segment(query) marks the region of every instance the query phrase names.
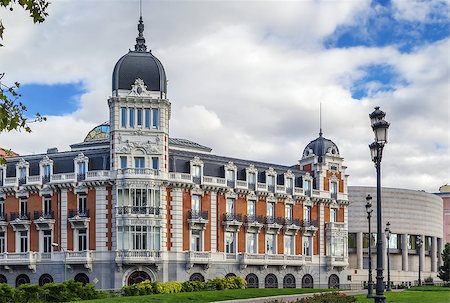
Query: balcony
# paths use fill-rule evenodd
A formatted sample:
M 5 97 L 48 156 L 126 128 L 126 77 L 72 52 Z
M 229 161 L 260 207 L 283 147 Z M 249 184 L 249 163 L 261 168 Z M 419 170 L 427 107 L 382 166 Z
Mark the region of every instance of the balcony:
M 159 216 L 161 212 L 161 208 L 157 207 L 147 206 L 119 206 L 121 207 L 117 207 L 117 214 L 120 215 L 148 215 Z
M 318 229 L 318 221 L 304 220 L 302 222 L 301 229 L 304 236 L 314 236 Z
M 202 179 L 201 176 L 192 176 L 192 182 L 196 184 L 201 184 Z
M 284 222 L 284 218 L 280 217 L 266 216 L 265 221 L 266 227 L 266 231 L 269 233 L 278 233 L 283 226 Z
M 292 187 L 286 187 L 286 194 L 291 195 L 293 195 L 294 191 Z
M 235 188 L 236 184 L 237 183 L 233 180 L 227 180 L 226 183 L 227 183 L 227 187 L 234 188 Z
M 49 211 L 45 212 L 41 211 L 35 211 L 34 214 L 34 223 L 36 224 L 37 230 L 48 230 L 52 229 L 55 222 L 55 220 L 54 211 Z
M 115 259 L 116 263 L 121 264 L 148 264 L 155 263 L 161 261 L 161 254 L 159 251 L 141 250 L 120 250 L 116 251 L 116 255 Z
M 90 269 L 92 268 L 93 257 L 94 253 L 91 251 L 66 251 L 65 254 L 65 261 L 67 265 L 83 265 L 85 268 Z
M 330 196 L 331 194 L 331 199 L 336 200 L 337 200 L 337 193 L 335 192 L 331 192 Z
M 76 181 L 75 173 L 63 173 L 59 174 L 53 174 L 51 177 L 51 182 L 54 183 L 72 183 Z
M 297 233 L 300 229 L 302 225 L 301 224 L 301 220 L 299 219 L 285 218 L 284 222 L 284 226 L 285 234 L 290 235 L 296 235 Z
M 25 231 L 29 229 L 31 223 L 30 218 L 30 213 L 28 212 L 21 212 L 19 213 L 15 212 L 11 212 L 10 215 L 10 223 L 14 231 Z
M 86 178 L 86 173 L 81 173 L 77 174 L 77 181 L 84 181 Z
M 205 269 L 209 268 L 209 266 L 212 260 L 211 253 L 209 252 L 194 251 L 190 251 L 186 253 L 186 263 L 187 269 L 191 269 L 195 264 L 202 265 L 204 265 Z
M 268 191 L 272 193 L 275 193 L 275 186 L 273 185 L 268 185 L 267 188 Z
M 241 214 L 229 213 L 225 213 L 223 217 L 223 224 L 225 228 L 227 231 L 238 232 L 242 223 L 242 216 Z
M 279 266 L 284 268 L 288 266 L 297 267 L 301 267 L 305 265 L 305 261 L 303 255 L 291 255 L 269 254 L 256 254 L 242 253 L 239 260 L 242 270 L 248 266 L 260 266 L 266 268 L 269 266 Z
M 117 172 L 117 178 L 154 178 L 159 176 L 159 170 L 152 169 L 146 168 L 124 168 L 122 169 L 118 169 Z M 187 180 L 185 181 L 191 182 L 191 175 L 189 174 L 181 174 L 188 176 Z
M 69 219 L 68 219 L 73 229 L 80 229 L 87 228 L 90 221 L 89 212 L 88 208 L 85 210 L 71 209 L 69 211 Z
M 343 256 L 326 256 L 326 263 L 329 268 L 332 269 L 334 268 L 339 270 L 339 271 L 344 269 L 349 265 L 348 260 L 348 258 Z
M 51 180 L 50 175 L 45 175 L 43 176 L 42 177 L 42 184 L 46 184 L 50 182 Z
M 245 225 L 248 232 L 258 232 L 258 234 L 264 225 L 263 222 L 263 217 L 261 216 L 251 215 L 247 215 L 245 219 Z
M 37 255 L 39 255 L 35 252 L 21 252 L 17 253 L 1 253 L 0 256 L 0 265 L 6 266 L 5 267 L 5 269 L 10 269 L 10 266 L 26 266 L 30 269 L 32 270 L 36 270 Z
M 256 190 L 256 184 L 254 183 L 248 183 L 248 189 L 254 191 Z
M 208 213 L 207 211 L 189 210 L 188 215 L 188 222 L 189 224 L 191 229 L 199 229 L 204 230 L 206 227 L 207 222 L 208 224 Z

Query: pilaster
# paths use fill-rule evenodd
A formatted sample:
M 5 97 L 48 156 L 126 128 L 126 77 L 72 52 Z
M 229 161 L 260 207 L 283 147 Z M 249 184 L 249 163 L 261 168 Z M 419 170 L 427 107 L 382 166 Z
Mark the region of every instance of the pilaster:
M 436 272 L 437 270 L 437 262 L 436 258 L 437 250 L 437 238 L 435 237 L 431 237 L 431 250 L 430 254 L 431 264 L 431 272 Z
M 356 237 L 356 244 L 357 262 L 357 268 L 359 269 L 363 269 L 363 233 L 361 232 L 357 232 Z
M 171 234 L 172 247 L 173 251 L 180 252 L 183 250 L 183 238 L 182 205 L 182 189 L 178 188 L 173 188 L 172 193 L 172 201 L 171 206 L 172 204 L 171 214 L 172 236 Z
M 319 231 L 320 229 L 319 250 L 319 254 L 323 256 L 325 253 L 325 246 L 324 248 L 325 240 L 325 235 L 324 212 L 324 204 L 322 203 L 320 203 L 319 208 L 319 215 L 320 221 L 319 226 L 320 224 Z
M 407 234 L 402 234 L 401 236 L 402 238 L 402 242 L 401 240 L 402 246 L 402 271 L 407 271 L 409 270 L 408 255 L 408 241 Z
M 96 187 L 96 201 L 95 205 L 96 209 L 95 216 L 96 216 L 95 220 L 96 246 L 96 251 L 108 251 L 107 244 L 107 231 L 108 233 L 107 226 L 108 222 L 107 217 L 107 198 L 106 200 L 107 193 L 106 189 L 103 185 L 102 187 Z
M 210 215 L 211 233 L 211 252 L 216 252 L 217 248 L 217 194 L 215 191 L 211 191 L 210 195 L 211 199 L 210 203 L 211 209 L 210 208 L 211 217 Z
M 61 206 L 61 212 L 60 216 L 61 220 L 61 247 L 65 250 L 67 250 L 67 226 L 68 220 L 67 216 L 68 214 L 67 203 L 68 205 L 67 196 L 67 189 L 61 189 L 61 202 L 60 200 Z

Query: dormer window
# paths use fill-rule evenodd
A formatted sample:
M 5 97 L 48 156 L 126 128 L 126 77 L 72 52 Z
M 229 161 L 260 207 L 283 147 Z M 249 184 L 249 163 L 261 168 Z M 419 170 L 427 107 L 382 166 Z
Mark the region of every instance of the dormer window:
M 75 165 L 75 172 L 77 176 L 77 180 L 80 181 L 85 180 L 88 167 L 87 166 L 88 162 L 88 158 L 82 153 L 81 153 L 74 159 Z
M 25 184 L 26 182 L 26 167 L 23 167 L 19 168 L 19 184 L 22 185 L 20 184 Z
M 268 191 L 273 192 L 275 191 L 275 176 L 269 175 L 271 176 L 267 176 L 267 181 Z
M 194 157 L 190 162 L 190 169 L 192 180 L 193 182 L 197 184 L 201 184 L 202 180 L 203 161 L 198 157 Z
M 22 157 L 18 163 L 17 162 L 16 169 L 16 175 L 18 178 L 18 182 L 19 186 L 26 184 L 27 182 L 28 172 L 29 164 L 30 163 L 26 162 Z
M 254 173 L 248 173 L 248 184 L 251 185 L 255 185 L 256 183 L 256 174 Z
M 337 187 L 337 182 L 333 182 L 335 181 L 331 182 L 330 183 L 330 188 L 331 198 L 336 200 L 337 198 L 337 193 L 338 191 L 337 189 L 338 185 Z
M 86 163 L 84 162 L 79 162 L 78 165 L 78 180 L 83 180 L 85 179 L 86 169 Z
M 311 181 L 309 180 L 304 180 L 303 183 L 304 194 L 307 196 L 311 196 Z
M 258 181 L 257 178 L 257 170 L 254 165 L 250 165 L 247 169 L 246 167 L 247 181 L 248 187 L 250 190 L 254 190 L 256 189 L 256 185 Z
M 226 170 L 226 175 L 225 177 L 227 182 L 227 186 L 232 187 L 234 187 L 235 179 L 235 171 L 231 170 Z

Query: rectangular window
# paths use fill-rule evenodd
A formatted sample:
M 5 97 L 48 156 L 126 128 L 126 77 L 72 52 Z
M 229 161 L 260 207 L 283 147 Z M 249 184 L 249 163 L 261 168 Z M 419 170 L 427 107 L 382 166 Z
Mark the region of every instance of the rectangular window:
M 43 251 L 44 253 L 48 253 L 51 252 L 52 246 L 52 234 L 51 230 L 44 230 L 43 233 Z
M 289 255 L 293 255 L 295 250 L 294 249 L 294 236 L 290 235 L 285 235 L 284 238 L 284 254 Z
M 201 166 L 197 165 L 193 165 L 192 167 L 193 171 L 192 172 L 192 176 L 195 177 L 200 178 L 201 176 Z
M 4 218 L 5 216 L 5 201 L 2 199 L 0 199 L 0 218 Z
M 44 197 L 44 202 L 43 209 L 44 215 L 50 215 L 52 210 L 52 198 L 50 197 Z
M 234 181 L 235 179 L 235 174 L 234 170 L 226 170 L 226 181 Z
M 137 125 L 138 127 L 142 127 L 142 109 L 138 108 L 140 109 L 137 109 Z
M 331 208 L 330 211 L 330 222 L 337 222 L 337 212 L 335 208 Z
M 275 207 L 275 203 L 271 202 L 268 202 L 267 205 L 267 216 L 273 218 L 274 218 L 275 214 L 274 213 Z
M 120 159 L 120 168 L 123 169 L 127 168 L 127 157 L 125 156 L 121 156 Z
M 150 109 L 145 109 L 145 128 L 150 128 Z
M 22 178 L 26 178 L 26 169 L 25 167 L 21 167 L 19 170 L 19 177 Z
M 235 214 L 235 199 L 231 198 L 227 198 L 226 203 L 226 213 L 233 214 Z
M 23 217 L 27 217 L 28 211 L 28 200 L 26 199 L 20 199 L 20 216 Z
M 330 186 L 331 198 L 333 199 L 337 199 L 337 183 L 335 182 L 330 182 Z
M 79 162 L 78 165 L 78 172 L 81 176 L 81 174 L 85 174 L 86 172 L 86 163 L 84 162 Z
M 78 230 L 78 251 L 86 251 L 87 249 L 87 229 L 82 229 Z
M 257 254 L 257 234 L 255 233 L 247 233 L 246 236 L 246 244 L 247 242 L 246 252 L 252 254 Z
M 44 165 L 43 167 L 43 171 L 44 177 L 50 177 L 51 172 L 51 168 L 50 165 Z
M 332 256 L 344 257 L 344 239 L 341 237 L 333 237 L 332 240 Z
M 293 179 L 291 178 L 287 178 L 286 181 L 286 186 L 288 189 L 292 189 L 293 187 Z
M 276 238 L 274 234 L 266 234 L 266 253 L 269 254 L 276 254 L 275 247 L 276 247 L 275 244 Z
M 160 228 L 158 227 L 154 227 L 152 232 L 153 240 L 153 245 L 152 249 L 156 251 L 160 251 L 160 238 L 161 240 L 160 232 Z
M 304 221 L 308 223 L 312 222 L 311 221 L 311 206 L 305 206 L 304 209 Z
M 356 249 L 356 233 L 348 233 L 348 248 L 351 249 Z
M 285 207 L 285 216 L 286 220 L 292 221 L 293 217 L 293 206 L 290 204 L 286 204 Z
M 256 184 L 256 174 L 254 173 L 248 173 L 248 184 Z
M 225 252 L 228 253 L 234 253 L 236 252 L 235 241 L 235 233 L 233 232 L 225 232 L 225 236 L 224 234 L 225 240 Z
M 152 128 L 154 129 L 158 129 L 159 127 L 159 110 L 157 109 L 152 109 Z
M 121 109 L 121 124 L 122 128 L 126 128 L 127 118 L 127 108 L 123 107 Z
M 416 240 L 417 242 L 417 236 L 415 235 L 407 235 L 408 245 L 408 249 L 413 250 L 417 249 L 417 245 Z
M 6 243 L 5 232 L 0 232 L 0 253 L 2 253 L 6 252 Z
M 152 169 L 157 170 L 159 169 L 159 158 L 157 157 L 152 157 Z
M 130 128 L 134 128 L 135 120 L 134 122 L 135 116 L 135 109 L 133 108 L 129 108 L 129 126 Z
M 144 157 L 136 157 L 134 158 L 135 160 L 135 168 L 141 169 L 145 168 L 145 162 Z
M 131 226 L 132 245 L 132 249 L 137 250 L 146 250 L 147 248 L 148 233 L 147 232 L 147 226 Z
M 256 201 L 252 200 L 249 200 L 247 203 L 247 215 L 250 216 L 255 216 L 256 214 Z
M 202 233 L 201 230 L 199 230 L 193 229 L 191 232 L 191 251 L 202 251 L 201 234 Z
M 311 196 L 311 181 L 307 180 L 304 180 L 303 183 L 304 194 L 307 196 Z
M 268 186 L 274 186 L 275 182 L 275 177 L 273 176 L 268 176 L 267 180 Z
M 79 195 L 78 200 L 78 213 L 81 214 L 86 214 L 87 208 L 87 196 L 85 195 Z
M 198 214 L 200 213 L 201 209 L 201 196 L 199 195 L 192 195 L 192 211 Z
M 363 248 L 368 248 L 369 246 L 369 235 L 368 233 L 364 233 L 363 236 Z M 371 232 L 371 238 L 372 236 L 371 242 L 372 248 L 375 248 L 376 246 L 376 240 L 377 234 L 373 232 L 372 234 Z
M 311 238 L 313 237 L 303 237 L 303 255 L 307 256 L 311 256 L 312 254 L 312 247 L 311 242 L 312 244 Z
M 20 242 L 20 252 L 28 252 L 28 231 L 21 231 L 19 232 Z
M 400 237 L 396 234 L 391 234 L 389 240 L 389 248 L 392 249 L 400 249 L 401 246 L 399 245 L 400 243 L 399 239 Z

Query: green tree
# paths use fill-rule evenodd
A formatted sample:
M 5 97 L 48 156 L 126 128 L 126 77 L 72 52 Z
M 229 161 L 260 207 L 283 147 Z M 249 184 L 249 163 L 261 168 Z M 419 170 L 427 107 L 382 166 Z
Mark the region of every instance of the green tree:
M 445 247 L 441 255 L 442 256 L 443 264 L 439 269 L 438 276 L 440 279 L 446 282 L 450 282 L 450 243 L 446 243 Z
M 5 75 L 6 74 L 0 72 L 0 133 L 4 131 L 19 130 L 24 130 L 31 133 L 31 129 L 28 124 L 37 121 L 42 121 L 47 119 L 38 114 L 32 119 L 28 119 L 25 115 L 27 110 L 23 103 L 17 100 L 22 96 L 17 91 L 20 86 L 20 82 L 15 82 L 11 85 L 7 85 L 1 82 Z M 50 2 L 43 0 L 0 0 L 0 8 L 6 8 L 13 12 L 13 4 L 17 4 L 28 12 L 34 23 L 42 23 L 48 15 L 46 11 Z M 0 41 L 3 40 L 3 35 L 5 27 L 0 19 Z M 0 156 L 0 164 L 5 163 L 5 159 Z M 3 46 L 1 43 L 0 47 Z

